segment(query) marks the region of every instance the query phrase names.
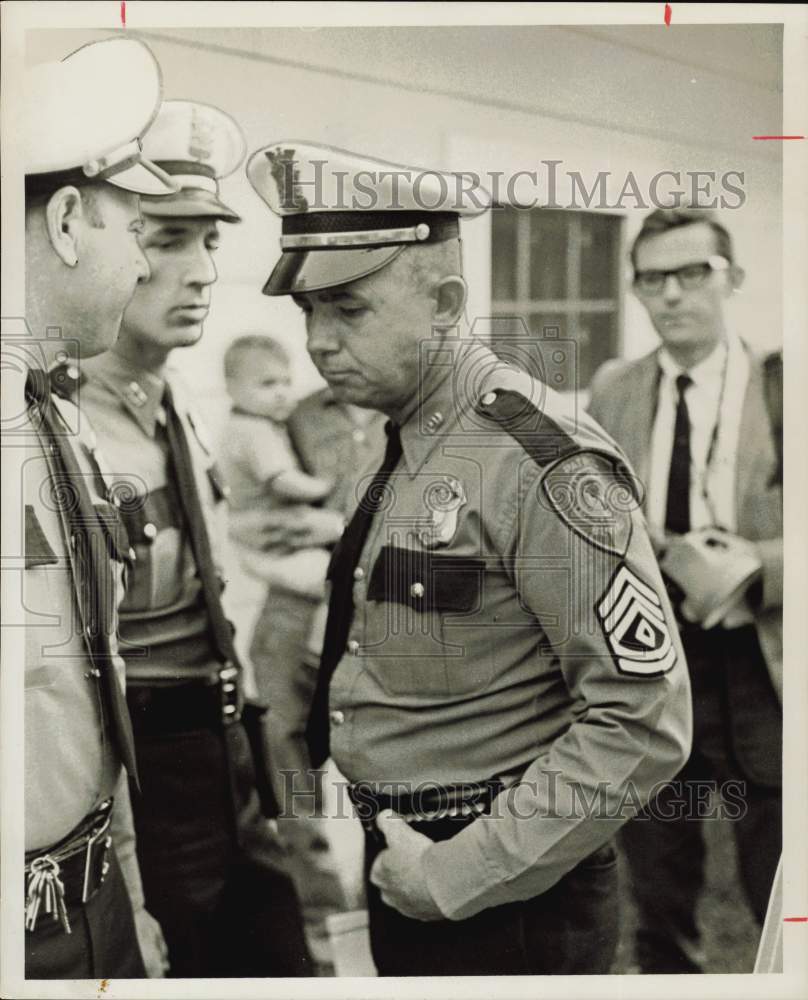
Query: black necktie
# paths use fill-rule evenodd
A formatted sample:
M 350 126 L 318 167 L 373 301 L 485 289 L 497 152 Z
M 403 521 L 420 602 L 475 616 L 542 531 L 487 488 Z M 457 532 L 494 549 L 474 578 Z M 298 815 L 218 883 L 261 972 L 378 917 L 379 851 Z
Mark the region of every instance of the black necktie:
M 693 382 L 688 374 L 680 374 L 675 381 L 678 393 L 668 485 L 665 527 L 668 532 L 685 535 L 690 529 L 690 470 L 691 464 L 690 441 L 690 420 L 684 393 Z
M 382 464 L 371 480 L 333 555 L 329 575 L 331 590 L 324 642 L 317 681 L 307 725 L 306 733 L 312 765 L 318 768 L 329 756 L 329 689 L 331 678 L 345 650 L 354 614 L 353 591 L 353 577 L 375 514 L 380 508 L 386 496 L 385 487 L 403 452 L 398 426 L 388 422 L 385 428 L 388 436 L 387 446 Z
M 43 371 L 31 371 L 26 386 L 27 397 L 35 403 L 41 415 L 41 431 L 48 440 L 56 479 L 52 493 L 55 498 L 65 498 L 61 513 L 68 523 L 73 544 L 75 573 L 74 588 L 93 666 L 97 670 L 104 704 L 109 716 L 112 734 L 121 760 L 133 781 L 138 782 L 133 732 L 127 704 L 114 667 L 110 643 L 113 609 L 105 584 L 113 585 L 110 569 L 99 560 L 109 557 L 104 528 L 86 485 L 86 475 L 81 469 L 68 441 L 68 430 L 56 413 L 50 397 L 48 377 Z M 67 484 L 67 489 L 62 489 L 58 481 Z M 102 478 L 98 470 L 95 479 Z
M 170 387 L 166 386 L 163 403 L 166 414 L 166 431 L 173 464 L 177 489 L 188 529 L 192 549 L 212 630 L 214 644 L 223 663 L 229 666 L 239 667 L 239 663 L 233 644 L 233 630 L 224 612 L 221 601 L 222 587 L 212 554 L 206 521 L 199 496 L 192 458 L 183 425 L 175 409 Z

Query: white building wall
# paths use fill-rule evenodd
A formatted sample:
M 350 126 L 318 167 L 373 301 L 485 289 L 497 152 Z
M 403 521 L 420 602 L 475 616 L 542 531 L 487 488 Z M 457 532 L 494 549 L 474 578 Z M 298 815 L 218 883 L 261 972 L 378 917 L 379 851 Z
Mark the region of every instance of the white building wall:
M 541 160 L 563 160 L 559 170 L 579 170 L 590 187 L 599 171 L 610 171 L 610 202 L 631 170 L 643 189 L 658 170 L 744 171 L 746 200 L 742 208 L 723 213 L 749 280 L 730 308 L 733 324 L 758 349 L 781 344 L 781 160 L 779 144 L 755 142 L 751 136 L 782 131 L 777 26 L 683 28 L 665 35 L 651 27 L 586 29 L 548 28 L 203 29 L 144 34 L 162 66 L 165 97 L 194 99 L 218 105 L 240 121 L 250 149 L 285 138 L 315 140 L 403 163 L 479 172 L 543 170 Z M 229 340 L 242 332 L 262 330 L 278 335 L 294 354 L 301 393 L 319 384 L 306 355 L 301 315 L 289 300 L 263 297 L 259 291 L 278 255 L 279 225 L 239 172 L 223 183 L 224 198 L 245 217 L 242 224 L 224 229 L 217 261 L 220 275 L 203 341 L 176 357 L 205 403 L 206 416 L 215 431 L 226 408 L 220 360 Z M 490 221 L 483 217 L 464 226 L 466 268 L 471 288 L 470 315 L 485 316 L 490 308 Z M 27 61 L 60 57 L 103 32 L 65 30 L 28 32 Z M 622 352 L 633 357 L 656 341 L 643 312 L 628 292 L 625 304 Z M 626 207 L 628 240 L 636 233 L 645 210 Z

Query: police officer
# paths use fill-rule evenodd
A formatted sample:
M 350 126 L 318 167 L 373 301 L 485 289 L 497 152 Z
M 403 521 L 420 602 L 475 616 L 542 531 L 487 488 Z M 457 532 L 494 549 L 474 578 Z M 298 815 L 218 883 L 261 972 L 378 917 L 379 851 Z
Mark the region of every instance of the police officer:
M 146 153 L 170 174 L 181 190 L 169 199 L 142 201 L 146 224 L 140 240 L 152 272 L 127 309 L 118 340 L 109 352 L 84 366 L 85 382 L 79 386 L 82 408 L 96 426 L 106 452 L 115 455 L 114 480 L 126 498 L 120 509 L 137 556 L 121 612 L 121 635 L 143 794 L 133 805 L 146 900 L 164 928 L 173 977 L 302 975 L 309 965 L 292 883 L 276 869 L 283 856 L 259 810 L 248 740 L 242 720 L 243 698 L 241 670 L 221 602 L 220 543 L 225 490 L 200 415 L 179 375 L 166 364 L 172 349 L 194 344 L 201 336 L 216 275 L 213 256 L 219 241 L 219 224 L 239 222 L 239 215 L 219 198 L 219 180 L 234 170 L 244 157 L 244 140 L 236 123 L 218 108 L 187 101 L 165 101 L 147 139 Z
M 84 358 L 104 350 L 116 339 L 125 305 L 150 270 L 136 240 L 142 223 L 138 195 L 161 196 L 175 190 L 168 177 L 140 154 L 140 139 L 157 111 L 161 90 L 159 68 L 147 47 L 127 39 L 88 44 L 59 63 L 36 66 L 26 79 L 26 305 L 30 367 L 26 384 L 28 460 L 24 464 L 21 499 L 25 514 L 23 603 L 26 613 L 25 708 L 25 969 L 28 979 L 60 979 L 144 976 L 161 974 L 165 955 L 158 925 L 145 910 L 133 840 L 124 765 L 135 786 L 137 779 L 132 733 L 123 692 L 123 661 L 118 654 L 115 630 L 121 573 L 130 554 L 93 434 L 72 403 L 51 393 L 46 369 L 68 352 Z
M 689 688 L 681 647 L 638 504 L 638 486 L 614 444 L 586 417 L 573 418 L 564 400 L 529 373 L 504 364 L 481 342 L 457 335 L 467 293 L 460 262 L 459 220 L 481 212 L 485 194 L 457 175 L 418 171 L 292 140 L 259 149 L 247 164 L 252 186 L 282 219 L 281 256 L 263 291 L 292 296 L 304 313 L 310 355 L 338 399 L 384 411 L 390 419 L 385 460 L 364 482 L 359 503 L 332 558 L 329 618 L 308 733 L 315 767 L 330 753 L 352 785 L 352 797 L 366 828 L 370 930 L 374 958 L 381 975 L 608 972 L 616 944 L 614 832 L 685 760 L 690 740 Z

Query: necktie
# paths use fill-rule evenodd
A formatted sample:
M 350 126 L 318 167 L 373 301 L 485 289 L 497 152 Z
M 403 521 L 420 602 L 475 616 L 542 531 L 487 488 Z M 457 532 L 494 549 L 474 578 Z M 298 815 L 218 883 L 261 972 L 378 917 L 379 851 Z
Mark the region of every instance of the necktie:
M 328 713 L 330 680 L 345 650 L 354 614 L 353 591 L 353 574 L 360 557 L 375 514 L 381 507 L 386 495 L 385 487 L 402 454 L 400 434 L 397 426 L 388 421 L 385 429 L 388 437 L 384 459 L 367 488 L 333 555 L 330 571 L 331 591 L 322 656 L 306 732 L 312 766 L 319 767 L 327 759 L 329 752 L 329 720 Z
M 692 383 L 690 376 L 683 373 L 676 378 L 676 386 L 678 393 L 668 485 L 665 527 L 668 532 L 685 535 L 690 529 L 690 469 L 691 465 L 690 442 L 690 420 L 684 393 Z
M 131 778 L 138 783 L 133 732 L 126 701 L 113 664 L 109 639 L 112 628 L 110 594 L 105 592 L 104 583 L 112 580 L 109 570 L 100 560 L 108 558 L 104 529 L 86 486 L 86 476 L 82 471 L 68 441 L 68 430 L 59 418 L 51 402 L 47 374 L 39 371 L 29 373 L 26 390 L 28 396 L 37 406 L 41 415 L 41 428 L 48 442 L 57 481 L 52 492 L 55 497 L 66 497 L 61 510 L 69 529 L 74 551 L 74 588 L 91 659 L 98 674 L 104 704 L 109 716 L 112 733 L 120 758 Z M 58 480 L 67 485 L 67 489 L 60 488 Z
M 206 607 L 211 625 L 214 643 L 221 660 L 228 666 L 238 667 L 239 663 L 233 644 L 233 630 L 224 612 L 221 601 L 221 582 L 216 569 L 204 514 L 199 496 L 192 458 L 183 425 L 174 407 L 171 389 L 167 384 L 163 398 L 163 403 L 166 414 L 166 430 L 180 501 L 189 533 L 191 545 Z

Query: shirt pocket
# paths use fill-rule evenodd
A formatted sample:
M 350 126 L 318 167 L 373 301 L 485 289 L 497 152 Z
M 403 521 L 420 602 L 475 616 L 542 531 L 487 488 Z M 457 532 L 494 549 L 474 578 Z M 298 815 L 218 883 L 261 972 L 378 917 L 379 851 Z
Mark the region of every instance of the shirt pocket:
M 484 613 L 485 563 L 481 560 L 385 546 L 380 552 L 370 575 L 367 595 L 377 624 L 369 631 L 375 641 L 366 652 L 372 657 L 373 670 L 382 686 L 390 693 L 447 697 L 470 694 L 482 690 L 490 683 L 493 673 L 493 635 Z

